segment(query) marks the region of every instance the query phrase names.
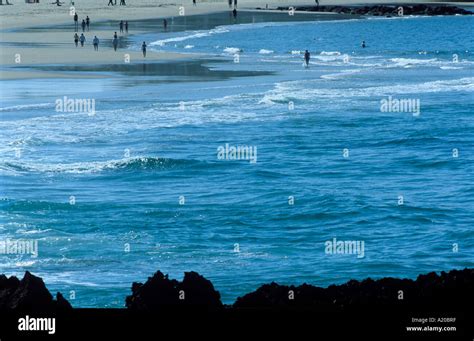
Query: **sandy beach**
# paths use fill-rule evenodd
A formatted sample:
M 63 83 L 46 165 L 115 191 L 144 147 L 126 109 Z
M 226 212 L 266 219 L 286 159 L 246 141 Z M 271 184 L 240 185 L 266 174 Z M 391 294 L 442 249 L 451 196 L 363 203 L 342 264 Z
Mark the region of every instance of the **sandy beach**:
M 37 4 L 30 4 L 20 1 L 11 1 L 11 6 L 6 5 L 0 6 L 0 47 L 0 66 L 23 66 L 43 64 L 66 64 L 121 63 L 127 58 L 131 63 L 144 60 L 138 46 L 135 50 L 124 51 L 119 49 L 120 53 L 113 51 L 111 41 L 113 33 L 118 30 L 118 24 L 120 20 L 134 21 L 150 19 L 157 19 L 157 25 L 162 25 L 160 18 L 169 18 L 194 15 L 229 11 L 227 1 L 199 1 L 196 7 L 190 1 L 185 3 L 175 3 L 164 0 L 142 0 L 128 1 L 126 6 L 107 6 L 107 0 L 76 0 L 73 7 L 79 16 L 79 22 L 87 16 L 91 18 L 90 31 L 85 32 L 86 42 L 84 47 L 75 48 L 73 43 L 74 25 L 71 13 L 72 6 L 70 1 L 65 1 L 62 6 L 53 5 L 50 1 L 43 1 Z M 285 1 L 268 1 L 240 0 L 238 4 L 239 11 L 244 10 L 251 10 L 268 5 L 270 9 L 280 6 L 301 5 L 313 5 L 312 1 L 305 0 Z M 189 58 L 189 56 L 177 53 L 150 51 L 145 60 L 152 62 Z M 32 77 L 47 77 L 47 74 L 22 70 L 16 71 L 0 72 L 0 78 L 5 79 Z M 127 34 L 120 34 L 120 41 L 131 35 L 139 34 L 145 31 L 139 27 L 132 27 Z M 92 41 L 96 35 L 101 41 L 98 53 L 93 51 Z M 360 1 L 336 0 L 330 4 L 356 4 Z M 362 3 L 392 3 L 391 1 L 369 0 Z M 107 20 L 109 25 L 99 25 Z M 416 1 L 404 1 L 404 3 L 416 3 Z M 57 25 L 60 29 L 50 29 Z

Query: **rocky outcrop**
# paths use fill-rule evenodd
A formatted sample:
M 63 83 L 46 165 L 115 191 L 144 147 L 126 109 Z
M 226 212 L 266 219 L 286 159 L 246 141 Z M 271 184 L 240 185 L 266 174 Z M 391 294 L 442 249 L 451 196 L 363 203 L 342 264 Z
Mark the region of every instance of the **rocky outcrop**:
M 403 15 L 426 15 L 430 16 L 443 15 L 470 15 L 474 14 L 473 12 L 455 6 L 443 5 L 433 5 L 417 4 L 415 5 L 384 5 L 362 6 L 294 6 L 295 11 L 320 12 L 330 12 L 342 14 L 364 15 L 371 16 L 396 16 L 401 15 L 400 10 L 401 6 L 403 9 Z M 287 6 L 283 7 L 277 7 L 277 10 L 284 11 L 288 11 L 290 7 Z
M 27 271 L 21 281 L 13 276 L 8 278 L 4 275 L 0 275 L 0 312 L 10 311 L 33 312 L 49 312 L 69 310 L 72 308 L 68 301 L 58 292 L 55 301 L 46 287 L 42 279 L 33 275 Z
M 159 310 L 171 306 L 199 307 L 203 308 L 216 309 L 222 308 L 219 292 L 215 290 L 211 282 L 202 276 L 195 272 L 185 272 L 184 278 L 182 282 L 175 280 L 170 280 L 168 276 L 158 271 L 143 284 L 134 282 L 132 285 L 132 295 L 126 297 L 126 307 L 133 310 L 148 311 Z
M 327 289 L 305 284 L 298 286 L 287 286 L 274 283 L 263 285 L 255 291 L 238 298 L 233 307 L 238 308 L 311 308 L 322 311 L 342 311 L 348 309 L 357 309 L 361 307 L 389 306 L 394 309 L 410 306 L 441 309 L 468 308 L 468 302 L 474 302 L 474 269 L 466 269 L 462 270 L 453 270 L 448 273 L 442 272 L 440 276 L 434 272 L 419 276 L 415 281 L 407 279 L 383 278 L 378 280 L 366 279 L 360 282 L 353 280 L 341 285 L 331 285 Z
M 133 283 L 131 295 L 126 297 L 126 307 L 132 311 L 166 311 L 170 308 L 214 311 L 222 309 L 229 311 L 247 309 L 290 309 L 318 311 L 322 312 L 359 310 L 363 308 L 387 307 L 391 310 L 420 308 L 421 309 L 458 310 L 469 309 L 469 304 L 474 301 L 474 268 L 460 270 L 455 270 L 438 274 L 434 272 L 419 276 L 416 280 L 392 278 L 352 280 L 340 285 L 331 285 L 325 288 L 304 284 L 297 286 L 280 285 L 274 282 L 263 285 L 255 291 L 238 298 L 232 306 L 225 306 L 221 303 L 220 295 L 211 282 L 196 272 L 186 272 L 182 281 L 172 279 L 158 271 L 144 283 Z M 68 301 L 59 293 L 53 298 L 41 278 L 26 272 L 22 280 L 13 276 L 9 278 L 0 274 L 0 314 L 11 311 L 22 312 L 45 312 L 68 311 L 72 309 Z

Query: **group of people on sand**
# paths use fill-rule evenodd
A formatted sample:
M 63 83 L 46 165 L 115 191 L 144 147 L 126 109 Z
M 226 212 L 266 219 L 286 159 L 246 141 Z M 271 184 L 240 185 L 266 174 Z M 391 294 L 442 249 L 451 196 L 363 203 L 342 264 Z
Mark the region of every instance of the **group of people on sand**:
M 117 5 L 117 0 L 109 0 L 108 5 L 108 6 L 113 5 L 111 6 Z M 120 6 L 126 6 L 126 4 L 125 0 L 120 0 Z
M 80 42 L 81 47 L 84 47 L 84 45 L 86 41 L 86 39 L 83 33 L 82 32 L 80 36 L 76 33 L 75 32 L 74 39 L 74 43 L 77 48 Z M 92 42 L 94 47 L 94 51 L 98 51 L 99 44 L 99 40 L 97 36 L 94 36 L 94 38 Z
M 81 26 L 82 28 L 82 32 L 85 32 L 86 30 L 89 31 L 90 25 L 90 19 L 87 15 L 86 18 L 82 20 Z M 79 17 L 77 13 L 77 11 L 74 15 L 73 20 L 74 20 L 75 32 L 78 32 L 79 28 Z
M 74 35 L 74 42 L 76 47 L 80 46 L 83 47 L 86 42 L 86 38 L 83 32 L 78 36 L 77 29 L 78 16 L 76 12 L 74 16 L 75 27 L 76 31 Z M 121 20 L 119 24 L 120 33 L 128 33 L 129 26 L 128 21 Z M 112 44 L 114 51 L 117 51 L 119 43 L 119 38 L 117 32 L 114 32 L 113 38 L 112 40 Z M 95 51 L 99 51 L 99 45 L 100 41 L 98 37 L 94 36 L 92 43 Z M 83 31 L 84 33 L 87 26 L 87 31 L 89 31 L 90 20 L 88 16 L 83 21 Z M 145 41 L 144 41 L 141 46 L 143 57 L 146 57 L 147 45 Z M 168 20 L 164 19 L 164 26 L 166 31 L 167 25 L 167 21 Z

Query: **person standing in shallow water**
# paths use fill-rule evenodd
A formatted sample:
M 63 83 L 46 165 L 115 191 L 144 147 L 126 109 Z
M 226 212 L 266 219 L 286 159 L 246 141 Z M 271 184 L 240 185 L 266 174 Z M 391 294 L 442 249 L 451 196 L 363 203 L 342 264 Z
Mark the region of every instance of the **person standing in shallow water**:
M 114 51 L 117 51 L 118 45 L 118 38 L 116 32 L 114 35 L 113 42 L 112 40 Z
M 142 50 L 143 56 L 145 59 L 146 55 L 146 51 L 147 47 L 145 40 L 142 45 Z
M 74 36 L 74 42 L 76 47 L 78 47 L 79 37 L 77 33 L 75 33 Z
M 82 32 L 85 32 L 86 24 L 85 20 L 82 20 L 81 26 L 82 28 Z
M 128 21 L 126 21 L 125 24 L 125 32 L 128 33 Z
M 305 63 L 305 67 L 309 67 L 310 55 L 309 51 L 307 50 L 305 50 L 304 57 Z
M 90 25 L 90 19 L 87 15 L 86 20 L 87 31 L 89 31 Z
M 123 33 L 124 29 L 124 25 L 123 21 L 120 21 L 119 25 L 120 33 Z
M 164 29 L 166 32 L 167 28 L 167 24 L 168 26 L 167 19 L 164 19 L 163 22 Z

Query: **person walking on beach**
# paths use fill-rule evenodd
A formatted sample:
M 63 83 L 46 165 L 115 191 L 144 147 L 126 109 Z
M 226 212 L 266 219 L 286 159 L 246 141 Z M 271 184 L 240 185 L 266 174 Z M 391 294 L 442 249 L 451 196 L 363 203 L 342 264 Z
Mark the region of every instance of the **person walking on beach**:
M 307 50 L 305 50 L 304 57 L 305 63 L 305 67 L 309 67 L 310 56 L 310 52 Z
M 120 33 L 123 33 L 124 29 L 124 25 L 123 21 L 120 21 L 119 27 L 120 29 Z
M 125 32 L 128 33 L 128 21 L 125 21 Z
M 233 0 L 234 4 L 234 8 L 237 8 L 237 0 Z
M 81 27 L 82 27 L 82 31 L 85 32 L 86 24 L 85 20 L 82 20 Z
M 80 39 L 81 47 L 83 47 L 86 40 L 86 39 L 83 33 L 81 33 Z
M 87 31 L 89 31 L 90 23 L 90 19 L 87 15 L 86 20 Z
M 78 47 L 79 37 L 77 33 L 75 33 L 74 36 L 74 42 L 76 47 Z
M 93 42 L 94 50 L 97 51 L 98 51 L 99 42 L 99 38 L 98 40 L 97 36 L 94 36 Z
M 196 0 L 193 0 L 193 6 L 196 6 Z
M 145 40 L 142 45 L 142 50 L 143 56 L 145 59 L 146 55 L 146 50 L 147 46 Z
M 74 18 L 75 30 L 77 33 L 78 29 L 78 15 L 79 14 L 75 13 Z
M 121 0 L 120 2 L 120 6 L 123 6 L 121 5 L 126 6 L 125 0 Z
M 114 34 L 113 42 L 112 40 L 114 51 L 117 51 L 118 43 L 118 39 L 116 31 Z
M 113 6 L 114 5 L 113 0 L 109 0 L 108 5 L 108 6 L 112 5 Z
M 232 0 L 228 0 L 229 9 L 230 8 L 232 8 Z
M 168 24 L 167 19 L 164 19 L 163 22 L 164 30 L 166 31 L 167 30 L 167 26 Z
M 315 2 L 317 6 L 318 9 L 319 7 L 319 0 L 315 0 Z

